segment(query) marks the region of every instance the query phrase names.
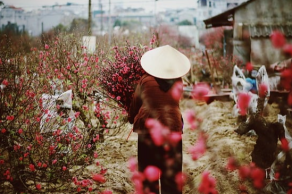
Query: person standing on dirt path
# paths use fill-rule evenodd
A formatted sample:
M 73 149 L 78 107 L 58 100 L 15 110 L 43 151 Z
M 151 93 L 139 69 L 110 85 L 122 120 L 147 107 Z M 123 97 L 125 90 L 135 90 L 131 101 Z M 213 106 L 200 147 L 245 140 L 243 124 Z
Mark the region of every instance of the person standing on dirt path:
M 143 193 L 182 194 L 182 188 L 177 183 L 177 177 L 182 175 L 182 138 L 183 121 L 179 105 L 179 99 L 173 95 L 173 91 L 178 90 L 183 91 L 182 77 L 190 71 L 190 60 L 183 54 L 169 45 L 166 45 L 150 50 L 143 55 L 141 59 L 141 66 L 146 72 L 141 78 L 136 88 L 129 112 L 128 118 L 130 123 L 133 124 L 133 131 L 138 133 L 138 169 L 142 174 L 148 166 L 154 166 L 160 169 L 160 180 L 161 186 L 159 189 L 159 180 L 149 180 L 146 178 L 143 182 Z M 160 123 L 163 127 L 152 129 L 156 132 L 151 131 L 147 122 L 150 120 L 154 120 Z M 180 138 L 174 141 L 170 138 L 171 134 L 179 134 Z M 163 142 L 158 142 L 159 137 L 161 141 L 161 134 L 163 137 Z

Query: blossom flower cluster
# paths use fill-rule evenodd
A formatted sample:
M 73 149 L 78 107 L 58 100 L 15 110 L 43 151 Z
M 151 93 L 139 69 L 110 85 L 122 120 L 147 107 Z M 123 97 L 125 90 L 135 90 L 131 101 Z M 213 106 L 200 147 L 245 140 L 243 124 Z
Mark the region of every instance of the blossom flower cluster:
M 252 180 L 254 187 L 258 189 L 262 189 L 265 185 L 265 180 L 266 174 L 264 170 L 258 167 L 256 167 L 254 163 L 251 163 L 247 165 L 240 165 L 238 161 L 235 158 L 231 157 L 230 157 L 227 163 L 226 169 L 229 171 L 233 171 L 237 170 L 239 176 L 242 181 L 248 180 L 248 179 Z
M 144 71 L 141 66 L 140 61 L 141 58 L 144 53 L 150 49 L 147 47 L 130 46 L 128 45 L 124 47 L 119 47 L 115 46 L 113 49 L 114 53 L 114 60 L 108 60 L 110 59 L 104 61 L 104 65 L 100 67 L 98 80 L 101 87 L 110 94 L 110 97 L 116 101 L 123 108 L 127 111 L 129 108 L 133 95 L 136 86 L 139 80 L 144 73 Z

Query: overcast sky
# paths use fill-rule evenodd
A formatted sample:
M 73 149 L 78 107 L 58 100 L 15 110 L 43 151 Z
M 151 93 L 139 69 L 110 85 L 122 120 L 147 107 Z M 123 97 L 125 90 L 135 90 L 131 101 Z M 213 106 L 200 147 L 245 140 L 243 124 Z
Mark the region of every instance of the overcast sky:
M 142 7 L 149 11 L 150 10 L 154 10 L 155 8 L 155 3 L 157 11 L 162 10 L 168 9 L 191 8 L 195 8 L 197 0 L 157 0 L 159 1 L 151 0 L 91 0 L 93 7 L 98 7 L 98 3 L 99 5 L 100 1 L 105 9 L 108 7 L 110 1 L 113 8 L 116 4 L 116 6 L 131 7 Z M 60 5 L 68 3 L 66 2 L 81 4 L 85 6 L 88 5 L 88 0 L 1 0 L 4 4 L 9 5 L 13 5 L 16 7 L 20 7 L 24 9 L 25 10 L 32 10 L 41 8 L 44 5 L 51 5 L 58 4 Z

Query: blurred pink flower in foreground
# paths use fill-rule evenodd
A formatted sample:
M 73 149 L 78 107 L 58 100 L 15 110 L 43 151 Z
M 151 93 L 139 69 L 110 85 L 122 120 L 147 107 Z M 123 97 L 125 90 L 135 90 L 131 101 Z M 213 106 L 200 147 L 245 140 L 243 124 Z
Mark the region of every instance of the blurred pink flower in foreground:
M 168 139 L 170 143 L 174 146 L 176 146 L 177 143 L 180 142 L 181 138 L 182 140 L 182 133 L 180 132 L 171 132 L 169 135 L 169 139 Z
M 187 179 L 187 176 L 182 172 L 178 172 L 180 173 L 177 173 L 175 177 L 175 181 L 177 185 L 177 189 L 180 191 L 182 191 L 184 185 Z
M 282 48 L 285 44 L 286 42 L 284 34 L 281 32 L 276 30 L 274 31 L 273 31 L 270 37 L 271 39 L 272 45 L 276 48 Z
M 205 153 L 206 149 L 205 137 L 202 136 L 204 135 L 200 135 L 197 140 L 197 141 L 193 147 L 192 145 L 189 149 L 189 153 L 193 156 L 192 157 L 193 160 L 197 160 L 199 158 Z
M 176 99 L 174 100 L 179 101 L 181 99 L 183 92 L 183 83 L 181 82 L 176 82 L 173 86 L 171 90 L 171 92 L 173 99 Z
M 227 170 L 232 171 L 236 170 L 238 167 L 237 161 L 236 161 L 234 157 L 230 157 L 228 160 L 228 162 L 226 168 Z
M 97 174 L 93 174 L 92 177 L 93 180 L 97 182 L 104 183 L 106 182 L 106 180 L 103 175 Z
M 152 165 L 149 166 L 148 165 L 144 171 L 144 174 L 147 180 L 152 181 L 150 182 L 157 181 L 159 179 L 161 172 L 161 171 L 158 167 L 154 166 L 150 166 Z
M 162 146 L 165 141 L 165 136 L 169 134 L 169 129 L 164 126 L 158 121 L 154 119 L 147 119 L 145 123 L 146 127 L 149 129 L 151 137 L 153 141 L 156 146 Z
M 251 71 L 253 70 L 253 66 L 251 62 L 248 62 L 246 65 L 246 70 Z
M 238 97 L 238 101 L 237 105 L 241 115 L 246 115 L 247 113 L 248 107 L 251 99 L 251 95 L 248 93 L 243 92 L 239 93 Z
M 289 151 L 289 143 L 287 139 L 286 138 L 282 138 L 281 141 L 281 147 L 283 151 Z
M 195 85 L 192 92 L 192 98 L 196 100 L 202 101 L 206 101 L 209 99 L 205 96 L 210 92 L 210 87 L 205 83 L 199 83 Z
M 253 179 L 253 183 L 255 187 L 256 188 L 260 189 L 263 188 L 264 184 L 265 172 L 264 170 L 256 167 L 254 167 L 253 169 L 252 167 L 251 174 L 251 178 Z
M 283 52 L 287 54 L 290 54 L 292 57 L 292 44 L 285 44 L 285 46 L 283 48 Z
M 266 96 L 268 91 L 268 86 L 266 84 L 262 83 L 259 85 L 259 96 L 262 98 Z
M 190 110 L 186 110 L 185 113 L 186 122 L 190 125 L 190 129 L 194 130 L 195 129 L 198 127 L 198 124 L 195 113 L 193 110 L 189 109 Z
M 128 161 L 129 168 L 131 172 L 135 172 L 133 171 L 137 170 L 137 164 L 138 166 L 137 161 L 136 159 L 132 157 L 132 159 L 131 157 Z
M 202 178 L 200 183 L 198 189 L 199 192 L 205 194 L 216 194 L 219 192 L 216 189 L 216 179 L 210 175 L 211 174 L 207 171 L 204 171 L 202 174 Z

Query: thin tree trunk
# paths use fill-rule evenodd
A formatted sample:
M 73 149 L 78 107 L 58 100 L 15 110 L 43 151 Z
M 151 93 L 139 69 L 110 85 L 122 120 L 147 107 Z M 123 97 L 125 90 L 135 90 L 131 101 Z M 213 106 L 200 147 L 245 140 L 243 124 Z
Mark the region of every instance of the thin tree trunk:
M 88 8 L 88 35 L 92 35 L 92 28 L 91 30 L 92 21 L 91 6 L 91 0 L 89 0 L 89 1 L 88 5 L 89 3 Z

